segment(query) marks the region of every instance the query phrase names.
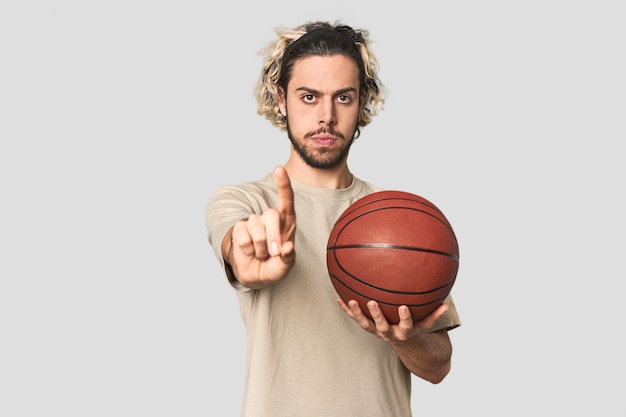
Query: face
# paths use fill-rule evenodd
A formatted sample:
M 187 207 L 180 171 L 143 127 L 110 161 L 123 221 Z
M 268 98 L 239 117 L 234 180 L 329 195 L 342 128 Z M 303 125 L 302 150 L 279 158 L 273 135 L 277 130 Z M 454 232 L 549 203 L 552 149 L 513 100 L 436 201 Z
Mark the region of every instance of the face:
M 356 131 L 358 116 L 361 109 L 359 94 L 358 70 L 356 65 L 351 59 L 342 55 L 328 56 L 313 56 L 300 59 L 294 63 L 291 79 L 287 87 L 287 94 L 280 90 L 279 105 L 281 112 L 287 119 L 288 134 L 294 149 L 306 164 L 315 168 L 333 168 L 345 161 Z

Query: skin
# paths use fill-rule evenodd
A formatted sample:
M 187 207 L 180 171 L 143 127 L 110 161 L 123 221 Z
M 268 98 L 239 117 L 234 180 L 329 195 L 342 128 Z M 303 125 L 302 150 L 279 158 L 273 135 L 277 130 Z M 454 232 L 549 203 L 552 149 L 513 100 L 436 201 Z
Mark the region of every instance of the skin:
M 363 106 L 358 84 L 358 69 L 353 61 L 341 54 L 330 57 L 313 56 L 299 59 L 294 65 L 292 77 L 287 86 L 287 91 L 280 90 L 279 108 L 282 114 L 288 118 L 288 131 L 292 146 L 286 165 L 275 167 L 274 176 L 278 189 L 279 204 L 260 215 L 251 215 L 248 219 L 237 222 L 227 233 L 222 243 L 222 254 L 238 281 L 247 288 L 261 289 L 285 278 L 296 261 L 294 246 L 296 215 L 294 208 L 294 194 L 289 180 L 290 176 L 310 186 L 340 189 L 350 185 L 353 177 L 347 165 L 348 152 L 357 126 L 357 117 Z M 369 301 L 368 308 L 373 320 L 366 317 L 355 300 L 346 303 L 337 297 L 339 308 L 366 331 L 390 344 L 409 371 L 421 378 L 435 384 L 441 382 L 450 371 L 452 348 L 447 331 L 426 332 L 449 307 L 443 304 L 431 314 L 422 320 L 414 322 L 406 305 L 399 307 L 399 324 L 389 324 L 375 301 Z

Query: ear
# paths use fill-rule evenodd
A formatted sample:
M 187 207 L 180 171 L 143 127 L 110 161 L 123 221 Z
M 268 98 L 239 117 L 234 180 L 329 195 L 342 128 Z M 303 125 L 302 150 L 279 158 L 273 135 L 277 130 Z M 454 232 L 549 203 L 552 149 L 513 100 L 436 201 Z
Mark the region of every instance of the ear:
M 278 87 L 278 103 L 280 111 L 284 118 L 285 118 L 287 113 L 286 108 L 286 96 L 285 92 L 282 87 Z

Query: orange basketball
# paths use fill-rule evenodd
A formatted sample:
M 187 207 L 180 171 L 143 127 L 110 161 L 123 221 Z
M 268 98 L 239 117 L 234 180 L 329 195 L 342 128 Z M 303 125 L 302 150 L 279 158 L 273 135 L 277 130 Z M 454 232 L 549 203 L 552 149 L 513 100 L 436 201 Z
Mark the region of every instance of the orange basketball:
M 327 267 L 332 284 L 341 298 L 346 302 L 352 299 L 357 301 L 365 314 L 371 318 L 366 304 L 369 299 L 377 301 L 388 321 L 394 324 L 399 323 L 398 306 L 405 305 L 409 308 L 415 321 L 420 320 L 435 310 L 449 294 L 456 279 L 459 263 L 458 243 L 452 227 L 442 212 L 431 202 L 419 196 L 401 191 L 380 191 L 365 196 L 348 207 L 336 221 L 329 237 L 327 248 Z

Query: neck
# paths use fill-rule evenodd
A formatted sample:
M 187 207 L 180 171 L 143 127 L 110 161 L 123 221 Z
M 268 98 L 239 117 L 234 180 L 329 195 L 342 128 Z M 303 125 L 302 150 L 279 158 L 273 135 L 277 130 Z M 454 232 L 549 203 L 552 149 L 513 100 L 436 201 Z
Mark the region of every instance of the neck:
M 308 165 L 297 156 L 292 155 L 284 166 L 290 176 L 302 183 L 314 187 L 340 189 L 347 188 L 352 184 L 353 176 L 349 170 L 346 161 L 333 168 L 326 169 L 314 168 Z

